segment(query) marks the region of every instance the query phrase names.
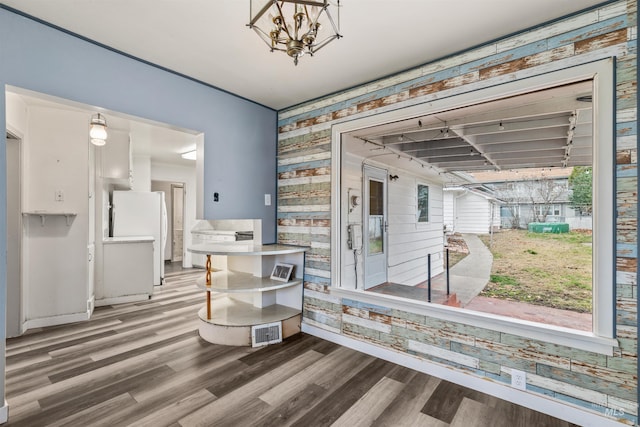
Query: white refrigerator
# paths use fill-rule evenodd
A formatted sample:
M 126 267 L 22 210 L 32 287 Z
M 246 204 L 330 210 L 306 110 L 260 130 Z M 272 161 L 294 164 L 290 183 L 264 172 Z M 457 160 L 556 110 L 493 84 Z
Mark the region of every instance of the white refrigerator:
M 167 211 L 163 192 L 123 191 L 113 191 L 111 203 L 111 213 L 112 237 L 152 236 L 154 240 L 153 244 L 154 286 L 161 285 L 164 279 L 164 252 L 167 236 Z

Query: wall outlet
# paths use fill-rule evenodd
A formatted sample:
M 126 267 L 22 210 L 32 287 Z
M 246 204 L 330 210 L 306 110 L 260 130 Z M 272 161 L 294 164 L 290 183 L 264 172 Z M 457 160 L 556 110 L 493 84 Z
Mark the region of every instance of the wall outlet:
M 61 190 L 56 190 L 55 193 L 55 201 L 61 202 L 64 201 L 64 192 Z
M 264 196 L 264 200 L 265 206 L 270 206 L 271 204 L 271 194 L 265 194 Z
M 511 371 L 511 385 L 515 388 L 522 390 L 526 390 L 526 372 L 513 369 Z

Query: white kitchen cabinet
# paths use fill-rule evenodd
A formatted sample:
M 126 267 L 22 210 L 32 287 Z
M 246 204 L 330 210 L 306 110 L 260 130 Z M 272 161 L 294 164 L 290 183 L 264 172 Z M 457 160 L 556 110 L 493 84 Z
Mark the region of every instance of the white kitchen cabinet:
M 132 151 L 130 135 L 126 132 L 115 130 L 110 130 L 108 140 L 106 144 L 100 148 L 101 152 L 102 169 L 102 178 L 107 182 L 120 185 L 130 189 L 132 185 L 133 174 L 132 169 Z
M 153 246 L 154 238 L 150 236 L 116 237 L 103 239 L 103 280 L 100 288 L 96 288 L 96 306 L 100 306 L 120 303 L 149 300 L 154 291 Z

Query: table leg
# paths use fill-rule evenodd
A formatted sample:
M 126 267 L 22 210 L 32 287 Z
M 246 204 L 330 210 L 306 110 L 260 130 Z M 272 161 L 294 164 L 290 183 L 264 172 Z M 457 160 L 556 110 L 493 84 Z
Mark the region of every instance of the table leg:
M 207 320 L 211 320 L 211 294 L 210 290 L 211 286 L 211 255 L 208 254 L 206 257 L 206 284 L 207 290 L 206 294 L 207 314 Z

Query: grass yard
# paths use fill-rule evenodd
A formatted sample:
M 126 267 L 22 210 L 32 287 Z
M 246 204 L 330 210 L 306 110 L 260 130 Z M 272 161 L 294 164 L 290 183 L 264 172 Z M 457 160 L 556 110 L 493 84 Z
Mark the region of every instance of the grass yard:
M 522 302 L 578 312 L 590 313 L 592 309 L 592 256 L 591 233 L 576 231 L 561 234 L 539 233 L 530 233 L 525 230 L 504 230 L 494 234 L 491 249 L 494 259 L 490 282 L 480 295 Z M 490 239 L 487 235 L 480 237 L 488 247 Z

